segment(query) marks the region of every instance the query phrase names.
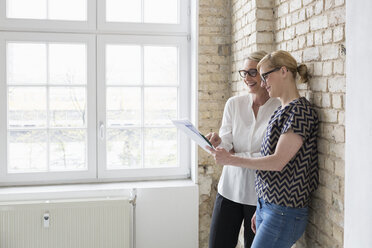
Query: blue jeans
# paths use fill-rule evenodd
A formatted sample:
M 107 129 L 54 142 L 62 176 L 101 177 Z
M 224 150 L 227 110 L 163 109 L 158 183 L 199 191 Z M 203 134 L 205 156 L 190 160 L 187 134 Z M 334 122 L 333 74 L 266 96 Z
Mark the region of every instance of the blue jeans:
M 308 218 L 308 208 L 292 208 L 266 202 L 259 197 L 256 212 L 256 234 L 251 248 L 289 248 L 301 237 L 305 230 Z

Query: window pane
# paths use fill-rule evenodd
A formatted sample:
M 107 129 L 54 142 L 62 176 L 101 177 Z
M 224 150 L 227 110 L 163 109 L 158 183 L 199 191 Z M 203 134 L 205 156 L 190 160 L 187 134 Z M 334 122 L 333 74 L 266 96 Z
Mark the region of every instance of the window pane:
M 86 130 L 52 130 L 50 134 L 50 171 L 61 171 L 82 170 L 87 170 L 86 155 Z
M 149 23 L 158 23 L 177 24 L 178 22 L 178 0 L 144 0 L 144 22 Z
M 47 136 L 46 131 L 38 131 L 12 131 L 8 133 L 9 138 L 8 163 L 8 173 L 19 173 L 30 172 L 47 171 Z
M 134 88 L 108 87 L 106 100 L 107 104 L 107 126 L 110 127 L 119 126 L 123 126 L 140 125 L 141 121 L 141 89 L 136 87 Z
M 141 22 L 141 1 L 139 0 L 106 0 L 106 21 L 109 22 Z
M 36 19 L 46 19 L 47 17 L 47 12 L 46 8 L 47 4 L 47 0 L 7 0 L 6 5 L 7 18 L 15 18 Z
M 48 3 L 49 19 L 60 20 L 86 21 L 87 19 L 87 0 L 48 0 Z
M 111 84 L 120 85 L 127 84 L 141 84 L 141 50 L 140 46 L 128 45 L 107 45 L 106 50 L 106 84 L 110 85 Z
M 87 59 L 86 44 L 49 44 L 49 81 L 52 85 L 53 83 L 60 84 L 87 84 Z
M 87 115 L 86 110 L 86 89 L 83 87 L 51 87 L 49 91 L 49 99 L 50 103 L 49 110 L 49 119 L 51 127 L 85 127 Z
M 7 43 L 7 84 L 13 84 L 46 83 L 46 63 L 46 44 L 18 43 Z
M 46 88 L 44 87 L 8 87 L 8 122 L 10 128 L 19 127 L 46 127 Z
M 137 168 L 141 166 L 141 136 L 139 127 L 132 129 L 107 129 L 107 169 L 116 169 Z
M 144 136 L 145 144 L 145 168 L 164 167 L 177 167 L 177 133 L 175 128 L 147 128 L 145 132 L 145 138 Z
M 177 88 L 172 88 L 168 87 L 160 88 L 149 87 L 145 89 L 144 97 L 145 105 L 145 125 L 167 125 L 171 124 L 170 119 L 177 119 Z
M 144 70 L 145 84 L 178 84 L 178 51 L 177 47 L 165 47 L 145 46 L 144 51 Z

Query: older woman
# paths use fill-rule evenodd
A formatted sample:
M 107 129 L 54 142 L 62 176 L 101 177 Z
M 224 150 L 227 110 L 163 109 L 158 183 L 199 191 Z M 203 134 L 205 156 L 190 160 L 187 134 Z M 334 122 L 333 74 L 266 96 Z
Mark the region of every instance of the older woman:
M 221 147 L 238 157 L 245 158 L 260 156 L 260 147 L 268 121 L 273 112 L 280 104 L 277 99 L 270 98 L 266 89 L 260 86 L 261 79 L 257 69 L 257 64 L 266 54 L 266 52 L 260 51 L 249 54 L 244 61 L 244 67 L 238 72 L 245 82 L 249 94 L 241 96 L 236 96 L 229 99 L 226 104 L 219 134 L 211 133 L 206 136 L 215 147 Z M 257 197 L 254 189 L 255 175 L 255 170 L 233 166 L 224 166 L 222 174 L 218 186 L 218 192 L 214 207 L 210 231 L 209 248 L 220 248 L 235 247 L 237 243 L 240 227 L 244 219 L 244 239 L 245 247 L 250 247 L 254 237 L 254 234 L 250 227 L 251 219 L 256 209 Z
M 311 105 L 305 98 L 300 96 L 296 86 L 296 74 L 300 74 L 300 81 L 306 82 L 308 77 L 306 65 L 297 66 L 297 61 L 286 51 L 277 51 L 267 55 L 259 62 L 258 67 L 261 75 L 262 83 L 271 97 L 276 97 L 280 99 L 281 105 L 274 113 L 269 122 L 261 148 L 262 158 L 243 158 L 232 154 L 222 148 L 210 149 L 214 156 L 217 163 L 224 165 L 231 165 L 243 168 L 257 169 L 256 180 L 256 192 L 258 196 L 258 203 L 255 216 L 252 220 L 252 228 L 257 232 L 251 247 L 256 248 L 274 247 L 279 248 L 290 248 L 301 236 L 305 230 L 307 224 L 309 196 L 318 187 L 317 137 L 318 121 L 317 114 Z

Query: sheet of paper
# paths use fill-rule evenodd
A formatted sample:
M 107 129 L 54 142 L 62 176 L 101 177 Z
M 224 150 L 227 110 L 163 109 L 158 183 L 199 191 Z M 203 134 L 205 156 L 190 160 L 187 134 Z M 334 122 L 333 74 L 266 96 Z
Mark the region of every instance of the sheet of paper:
M 195 127 L 189 120 L 172 120 L 173 124 L 183 132 L 192 140 L 202 148 L 209 153 L 211 152 L 204 147 L 207 147 L 208 146 L 214 149 L 214 148 L 210 143 Z

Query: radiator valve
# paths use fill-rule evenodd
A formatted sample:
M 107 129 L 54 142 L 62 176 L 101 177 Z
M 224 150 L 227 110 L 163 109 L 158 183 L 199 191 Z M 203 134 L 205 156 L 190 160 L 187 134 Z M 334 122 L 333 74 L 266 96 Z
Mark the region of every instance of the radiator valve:
M 44 228 L 49 228 L 50 218 L 50 216 L 48 212 L 46 213 L 44 213 L 43 218 L 43 224 Z

